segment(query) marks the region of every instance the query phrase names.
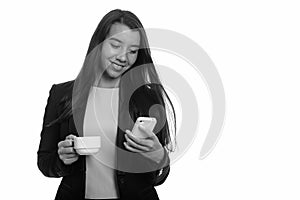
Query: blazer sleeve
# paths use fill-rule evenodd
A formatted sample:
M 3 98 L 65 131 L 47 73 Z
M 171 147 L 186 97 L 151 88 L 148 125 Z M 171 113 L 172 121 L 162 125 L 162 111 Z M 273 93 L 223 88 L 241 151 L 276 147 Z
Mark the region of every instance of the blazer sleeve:
M 37 164 L 40 171 L 47 177 L 62 177 L 67 175 L 71 173 L 72 169 L 72 165 L 65 165 L 59 157 L 57 152 L 58 148 L 58 143 L 60 140 L 60 124 L 56 123 L 49 127 L 45 125 L 52 121 L 58 117 L 57 107 L 58 99 L 57 100 L 56 84 L 53 84 L 50 90 L 48 99 L 44 114 L 43 121 L 43 125 L 42 130 L 40 136 L 40 141 L 39 148 L 37 154 Z
M 139 88 L 135 92 L 132 96 L 132 100 L 133 104 L 137 106 L 142 111 L 138 115 L 147 116 L 151 107 L 151 116 L 160 119 L 166 119 L 165 110 L 158 106 L 152 107 L 155 104 L 160 104 L 164 101 L 161 99 L 161 102 L 157 100 L 162 98 L 155 92 L 154 88 L 159 86 L 156 84 L 149 84 Z M 154 130 L 154 132 L 158 132 L 156 135 L 163 146 L 164 156 L 161 161 L 157 163 L 149 158 L 146 158 L 144 161 L 145 165 L 149 165 L 149 169 L 156 169 L 153 171 L 154 177 L 154 186 L 160 185 L 164 183 L 168 176 L 170 171 L 170 161 L 169 154 L 163 144 L 163 140 L 164 140 L 162 136 L 167 128 L 168 130 L 168 125 L 165 120 L 158 120 L 157 125 Z M 160 131 L 159 127 L 163 127 Z M 138 116 L 132 117 L 137 118 Z
M 170 159 L 168 153 L 164 147 L 164 156 L 160 163 L 159 164 L 158 170 L 156 170 L 156 174 L 155 179 L 154 186 L 157 186 L 163 184 L 167 178 L 169 174 L 170 170 Z

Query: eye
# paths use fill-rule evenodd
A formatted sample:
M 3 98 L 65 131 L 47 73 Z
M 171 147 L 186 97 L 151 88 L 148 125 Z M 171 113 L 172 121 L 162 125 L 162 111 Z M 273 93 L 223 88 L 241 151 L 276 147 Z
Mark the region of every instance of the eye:
M 137 50 L 132 50 L 128 52 L 131 54 L 135 54 L 139 51 Z
M 111 46 L 116 49 L 121 47 L 119 46 L 121 45 L 118 45 L 111 43 Z

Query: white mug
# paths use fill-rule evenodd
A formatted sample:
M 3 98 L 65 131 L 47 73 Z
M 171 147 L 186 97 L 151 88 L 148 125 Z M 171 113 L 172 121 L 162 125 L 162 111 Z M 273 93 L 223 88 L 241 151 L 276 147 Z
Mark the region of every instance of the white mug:
M 74 148 L 78 154 L 83 155 L 90 155 L 98 152 L 101 146 L 101 137 L 99 136 L 87 136 L 85 137 L 78 137 L 74 138 Z

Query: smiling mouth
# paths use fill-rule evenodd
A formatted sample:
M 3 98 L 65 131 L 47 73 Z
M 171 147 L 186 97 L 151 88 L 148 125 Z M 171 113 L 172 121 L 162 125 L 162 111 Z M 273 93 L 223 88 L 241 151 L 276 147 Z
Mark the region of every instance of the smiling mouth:
M 120 65 L 116 63 L 112 62 L 111 63 L 115 70 L 120 71 L 126 66 L 124 65 Z

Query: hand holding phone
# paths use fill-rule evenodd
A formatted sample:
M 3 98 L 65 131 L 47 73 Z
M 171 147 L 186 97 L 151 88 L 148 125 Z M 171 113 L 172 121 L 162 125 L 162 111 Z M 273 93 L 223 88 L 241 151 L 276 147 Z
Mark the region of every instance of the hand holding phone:
M 153 131 L 154 128 L 157 122 L 156 118 L 150 117 L 138 117 L 138 119 L 136 121 L 132 130 L 133 135 L 134 135 L 140 138 L 145 138 L 150 137 L 144 133 L 144 132 L 139 129 L 139 125 L 145 126 L 144 127 L 148 130 Z
M 127 129 L 126 132 L 125 137 L 126 141 L 124 141 L 124 147 L 128 150 L 136 153 L 140 153 L 144 156 L 156 162 L 156 163 L 160 163 L 163 158 L 165 154 L 164 148 L 157 137 L 153 132 L 153 130 L 157 122 L 155 118 L 147 117 L 139 117 L 136 121 L 133 128 L 131 132 Z M 145 129 L 140 129 L 139 127 L 141 124 L 144 128 Z

